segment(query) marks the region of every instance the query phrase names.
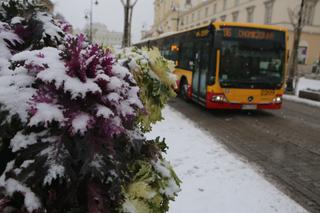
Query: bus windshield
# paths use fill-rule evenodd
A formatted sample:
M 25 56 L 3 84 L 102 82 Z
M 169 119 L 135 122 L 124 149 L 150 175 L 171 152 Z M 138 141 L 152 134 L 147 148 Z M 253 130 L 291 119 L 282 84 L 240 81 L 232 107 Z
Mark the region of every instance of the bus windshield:
M 284 77 L 285 55 L 285 37 L 282 32 L 273 32 L 273 35 L 255 34 L 247 34 L 247 37 L 241 37 L 241 38 L 234 36 L 224 37 L 221 47 L 221 58 L 219 76 L 220 84 L 222 87 L 245 88 L 250 88 L 273 89 L 282 87 Z M 237 34 L 235 35 L 240 35 L 238 29 Z M 268 37 L 262 37 L 264 36 L 270 36 Z

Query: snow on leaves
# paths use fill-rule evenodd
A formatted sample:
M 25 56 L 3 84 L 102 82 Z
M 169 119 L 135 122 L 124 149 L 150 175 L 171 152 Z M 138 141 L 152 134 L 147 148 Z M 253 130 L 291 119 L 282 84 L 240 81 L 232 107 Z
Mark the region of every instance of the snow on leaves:
M 1 177 L 0 175 L 0 186 L 5 188 L 6 194 L 11 197 L 14 193 L 19 192 L 24 194 L 24 205 L 25 205 L 28 212 L 33 212 L 33 211 L 38 209 L 41 207 L 41 203 L 39 199 L 31 189 L 20 182 L 14 179 L 10 178 L 6 179 L 5 176 L 6 172 L 10 171 L 14 166 L 14 161 L 12 161 L 8 163 L 6 168 L 5 171 Z
M 35 18 L 37 20 L 43 23 L 43 31 L 42 36 L 43 38 L 48 37 L 49 37 L 50 40 L 55 40 L 59 41 L 63 38 L 64 34 L 63 30 L 59 27 L 57 25 L 52 17 L 52 16 L 47 13 L 43 12 L 37 12 Z
M 105 106 L 98 104 L 96 107 L 97 113 L 96 111 L 96 116 L 98 117 L 102 117 L 106 119 L 108 119 L 114 116 L 114 114 L 111 109 Z
M 9 120 L 17 114 L 22 121 L 26 122 L 27 120 L 28 114 L 26 109 L 28 108 L 28 102 L 31 98 L 35 92 L 35 89 L 31 87 L 33 81 L 33 77 L 28 75 L 27 71 L 24 69 L 18 69 L 15 73 L 8 69 L 9 64 L 7 64 L 2 67 L 0 66 L 1 70 L 0 71 L 0 102 L 3 106 L 2 105 L 3 110 L 8 111 L 10 115 Z
M 0 54 L 0 58 L 10 59 L 12 51 L 11 48 L 14 45 L 22 42 L 18 35 L 16 35 L 11 27 L 7 23 L 3 22 L 0 21 L 0 50 L 1 48 Z
M 43 136 L 48 132 L 44 131 L 39 133 L 31 133 L 27 135 L 24 135 L 22 131 L 21 131 L 17 133 L 11 141 L 10 145 L 13 152 L 16 152 L 22 149 L 24 149 L 31 145 L 36 144 L 38 139 L 38 137 Z
M 35 108 L 35 112 L 31 118 L 28 124 L 30 126 L 38 126 L 39 124 L 45 125 L 43 126 L 48 127 L 51 122 L 55 121 L 60 123 L 63 125 L 64 118 L 63 113 L 63 112 L 58 105 L 56 105 L 45 103 L 38 103 L 34 106 Z
M 135 48 L 127 48 L 120 53 L 118 57 L 121 64 L 128 67 L 133 74 L 137 80 L 137 83 L 140 88 L 139 94 L 144 106 L 145 111 L 147 116 L 140 116 L 141 129 L 146 132 L 151 130 L 151 125 L 161 120 L 162 118 L 161 111 L 167 102 L 169 98 L 174 97 L 175 93 L 173 89 L 176 85 L 175 80 L 176 82 L 175 75 L 171 72 L 173 72 L 174 66 L 173 62 L 167 60 L 162 57 L 157 49 L 153 49 L 149 50 L 143 49 L 142 50 Z
M 160 189 L 160 192 L 164 194 L 169 197 L 169 198 L 174 199 L 174 198 L 180 190 L 179 183 L 180 182 L 178 178 L 176 177 L 170 164 L 165 160 L 158 160 L 157 162 L 153 162 L 153 166 L 154 168 L 159 174 L 162 178 L 165 183 L 163 187 L 163 188 Z
M 75 134 L 80 133 L 78 134 L 84 135 L 88 128 L 91 120 L 92 119 L 89 114 L 85 113 L 78 113 L 80 114 L 76 115 L 72 121 L 72 133 Z
M 6 181 L 4 186 L 8 195 L 12 196 L 15 192 L 19 192 L 24 194 L 24 205 L 25 205 L 28 212 L 33 212 L 33 211 L 38 209 L 41 207 L 41 203 L 38 197 L 32 192 L 30 188 L 26 187 L 25 185 L 18 181 L 10 178 L 7 180 Z
M 130 169 L 134 171 L 135 175 L 132 182 L 124 189 L 125 201 L 122 206 L 123 212 L 127 213 L 138 212 L 166 212 L 168 209 L 169 200 L 174 200 L 175 197 L 180 190 L 180 185 L 181 181 L 178 179 L 169 163 L 163 159 L 158 159 L 150 164 L 147 162 L 142 161 L 138 161 L 132 162 Z
M 46 163 L 44 165 L 45 168 L 48 168 L 47 172 L 43 180 L 42 184 L 45 185 L 51 185 L 53 181 L 59 178 L 64 178 L 65 176 L 65 169 L 64 162 L 69 155 L 68 151 L 66 150 L 65 145 L 61 143 L 57 143 L 57 142 L 61 142 L 59 137 L 53 137 L 49 143 L 48 147 L 40 152 L 39 156 L 44 156 L 48 159 L 46 159 Z M 57 140 L 52 140 L 52 139 L 56 139 Z
M 40 123 L 47 127 L 49 123 L 58 122 L 61 127 L 69 127 L 71 132 L 75 134 L 79 133 L 83 135 L 91 124 L 96 123 L 95 119 L 109 119 L 112 117 L 118 117 L 115 122 L 111 122 L 111 125 L 116 126 L 108 129 L 115 129 L 120 130 L 125 128 L 132 119 L 143 106 L 138 96 L 139 88 L 134 85 L 135 83 L 131 73 L 125 68 L 118 65 L 112 66 L 112 59 L 109 53 L 105 52 L 96 45 L 88 45 L 85 41 L 82 35 L 76 38 L 70 38 L 63 51 L 50 47 L 44 48 L 40 50 L 26 51 L 17 54 L 12 57 L 12 62 L 19 65 L 15 70 L 15 78 L 24 76 L 30 80 L 41 82 L 36 91 L 32 91 L 33 98 L 29 101 L 30 108 L 20 111 L 29 111 L 31 115 L 29 122 L 29 126 L 38 126 Z M 85 104 L 85 100 L 90 97 L 91 102 L 87 103 L 92 107 L 86 106 L 86 109 L 81 109 L 79 103 Z M 29 87 L 34 82 L 30 82 L 27 87 Z M 108 137 L 114 134 L 108 132 Z M 10 86 L 15 90 L 15 85 Z

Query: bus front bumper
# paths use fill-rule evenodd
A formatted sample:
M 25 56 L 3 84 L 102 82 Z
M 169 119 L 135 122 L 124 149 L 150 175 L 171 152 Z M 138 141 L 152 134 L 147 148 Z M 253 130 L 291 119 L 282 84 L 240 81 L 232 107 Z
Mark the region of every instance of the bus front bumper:
M 208 94 L 206 103 L 206 107 L 209 109 L 231 109 L 248 110 L 272 109 L 281 109 L 282 107 L 282 103 L 232 103 L 225 101 L 213 101 L 212 99 L 213 93 L 212 95 Z
M 210 109 L 243 109 L 247 110 L 272 109 L 281 109 L 282 105 L 281 103 L 275 104 L 276 103 L 266 104 L 249 104 L 253 106 L 251 107 L 246 107 L 249 105 L 245 104 L 241 104 L 227 103 L 216 103 L 211 102 L 207 103 L 207 108 Z

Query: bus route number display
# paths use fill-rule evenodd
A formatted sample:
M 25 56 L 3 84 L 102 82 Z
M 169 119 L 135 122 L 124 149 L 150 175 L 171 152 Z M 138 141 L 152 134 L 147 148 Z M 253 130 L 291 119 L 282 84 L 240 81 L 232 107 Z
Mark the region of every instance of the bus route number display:
M 227 38 L 232 38 L 247 39 L 266 40 L 273 40 L 275 37 L 274 32 L 270 31 L 264 31 L 252 29 L 234 28 L 225 28 L 223 29 L 224 37 Z

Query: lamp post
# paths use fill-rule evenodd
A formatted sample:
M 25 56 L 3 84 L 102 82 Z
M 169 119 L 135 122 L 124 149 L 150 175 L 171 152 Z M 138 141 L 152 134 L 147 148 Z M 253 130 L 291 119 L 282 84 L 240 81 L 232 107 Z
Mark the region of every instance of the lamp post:
M 93 39 L 93 31 L 92 27 L 93 23 L 93 4 L 98 5 L 98 0 L 95 0 L 95 2 L 92 1 L 94 0 L 90 0 L 90 9 L 89 13 L 88 10 L 85 15 L 85 19 L 89 19 L 89 39 L 91 43 Z

